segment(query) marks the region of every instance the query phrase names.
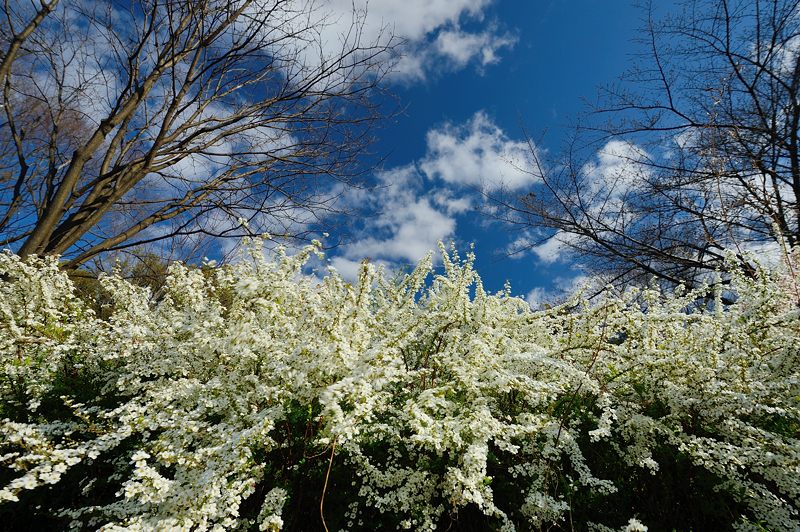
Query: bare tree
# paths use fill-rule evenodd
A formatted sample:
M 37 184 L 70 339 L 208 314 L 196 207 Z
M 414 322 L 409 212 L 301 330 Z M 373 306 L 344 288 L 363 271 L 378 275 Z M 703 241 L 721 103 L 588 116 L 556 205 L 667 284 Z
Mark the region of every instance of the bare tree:
M 0 124 L 0 246 L 12 246 L 21 254 L 63 254 L 74 267 L 102 253 L 166 240 L 172 243 L 202 235 L 217 237 L 269 231 L 286 236 L 300 236 L 321 212 L 333 208 L 337 192 L 354 183 L 359 174 L 356 158 L 370 142 L 370 126 L 379 114 L 376 93 L 391 61 L 394 39 L 383 32 L 366 37 L 363 12 L 354 9 L 345 22 L 312 0 L 135 0 L 120 2 L 84 0 L 5 0 L 0 25 L 2 104 Z
M 726 265 L 732 256 L 741 266 L 752 267 L 748 253 L 768 249 L 782 238 L 794 246 L 800 239 L 800 2 L 785 0 L 690 0 L 682 3 L 679 12 L 656 21 L 651 7 L 645 7 L 644 55 L 618 85 L 605 89 L 589 121 L 559 158 L 544 160 L 531 144 L 531 153 L 538 166 L 538 183 L 529 195 L 504 201 L 504 218 L 529 229 L 531 247 L 547 241 L 575 249 L 590 262 L 623 281 L 655 276 L 671 283 L 691 283 Z

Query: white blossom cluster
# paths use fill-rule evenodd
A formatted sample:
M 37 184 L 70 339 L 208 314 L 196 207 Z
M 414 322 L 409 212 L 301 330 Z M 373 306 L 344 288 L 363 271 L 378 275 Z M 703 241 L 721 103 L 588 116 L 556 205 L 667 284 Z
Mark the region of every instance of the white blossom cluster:
M 366 511 L 389 516 L 399 529 L 432 530 L 467 506 L 476 509 L 501 530 L 526 530 L 566 524 L 578 495 L 602 501 L 621 487 L 598 472 L 592 457 L 603 447 L 620 465 L 658 477 L 664 448 L 718 480 L 714 489 L 736 502 L 738 528 L 787 530 L 800 528 L 800 311 L 787 270 L 732 279 L 737 303 L 698 305 L 701 293 L 673 294 L 633 290 L 588 304 L 577 296 L 564 306 L 537 313 L 508 293 L 486 294 L 471 263 L 442 248 L 444 274 L 435 274 L 430 257 L 402 279 L 389 279 L 366 262 L 354 286 L 332 271 L 321 281 L 301 275 L 315 245 L 292 257 L 280 252 L 266 259 L 256 244 L 247 259 L 231 266 L 200 269 L 172 264 L 163 298 L 112 275 L 101 280 L 110 295 L 109 318 L 99 319 L 80 298 L 55 259 L 22 260 L 10 253 L 0 255 L 0 466 L 0 505 L 24 504 L 25 493 L 65 481 L 73 468 L 104 466 L 110 477 L 81 480 L 83 492 L 91 494 L 96 481 L 115 486 L 111 494 L 59 510 L 73 527 L 112 530 L 280 530 L 295 493 L 283 481 L 293 466 L 276 460 L 301 444 L 308 459 L 338 471 L 352 471 L 347 486 L 331 484 L 328 496 L 348 500 L 342 528 L 369 528 Z M 627 515 L 621 523 L 583 523 L 594 530 L 646 530 L 648 523 L 639 515 Z M 297 416 L 305 416 L 305 432 L 288 430 Z M 81 395 L 66 384 L 83 382 Z

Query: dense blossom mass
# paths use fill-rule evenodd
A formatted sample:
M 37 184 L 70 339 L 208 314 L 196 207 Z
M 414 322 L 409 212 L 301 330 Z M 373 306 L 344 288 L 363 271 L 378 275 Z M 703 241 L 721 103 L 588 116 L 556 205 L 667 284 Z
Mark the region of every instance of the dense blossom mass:
M 242 261 L 226 267 L 172 265 L 164 290 L 157 294 L 115 276 L 102 277 L 102 298 L 82 298 L 54 258 L 21 260 L 9 252 L 0 256 L 0 516 L 16 526 L 52 526 L 112 530 L 442 529 L 530 530 L 557 527 L 593 530 L 732 526 L 746 530 L 800 528 L 800 321 L 797 286 L 791 260 L 777 270 L 733 278 L 725 287 L 737 302 L 724 306 L 719 290 L 664 294 L 655 289 L 606 294 L 589 303 L 577 295 L 565 305 L 538 312 L 507 292 L 487 294 L 468 258 L 442 248 L 443 274 L 426 258 L 410 275 L 390 277 L 365 262 L 356 283 L 347 283 L 332 270 L 322 280 L 302 274 L 315 245 L 292 257 L 282 252 L 265 257 L 256 242 Z

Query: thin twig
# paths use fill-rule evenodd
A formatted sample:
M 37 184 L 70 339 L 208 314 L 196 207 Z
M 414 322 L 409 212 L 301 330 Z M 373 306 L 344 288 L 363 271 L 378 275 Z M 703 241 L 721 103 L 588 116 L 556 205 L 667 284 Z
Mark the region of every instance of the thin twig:
M 331 448 L 331 452 L 328 466 L 326 474 L 322 493 L 319 507 L 322 524 L 325 532 L 329 532 L 325 521 L 324 514 L 324 501 L 327 488 L 336 446 L 336 439 L 334 438 Z

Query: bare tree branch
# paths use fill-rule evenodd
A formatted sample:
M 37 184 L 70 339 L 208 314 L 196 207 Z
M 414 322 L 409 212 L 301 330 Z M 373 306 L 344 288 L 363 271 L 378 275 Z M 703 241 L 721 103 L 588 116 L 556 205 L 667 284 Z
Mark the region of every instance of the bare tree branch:
M 800 243 L 800 38 L 800 2 L 793 0 L 686 0 L 678 13 L 657 22 L 649 5 L 642 44 L 647 54 L 618 85 L 604 89 L 597 107 L 578 133 L 588 150 L 567 149 L 563 155 L 540 164 L 540 175 L 531 195 L 503 199 L 502 217 L 538 236 L 536 244 L 554 237 L 602 270 L 611 270 L 622 283 L 644 273 L 671 283 L 693 283 L 708 278 L 708 272 L 726 268 L 731 255 L 744 267 L 752 266 L 745 252 L 760 250 L 784 237 L 791 246 Z
M 353 185 L 360 174 L 358 157 L 370 143 L 370 127 L 379 116 L 379 84 L 390 65 L 396 40 L 385 32 L 369 40 L 364 34 L 364 13 L 353 11 L 349 27 L 329 18 L 314 2 L 279 0 L 203 0 L 100 2 L 42 0 L 37 12 L 13 3 L 3 4 L 10 33 L 0 69 L 5 120 L 0 125 L 0 245 L 17 245 L 19 254 L 65 254 L 73 266 L 132 241 L 154 242 L 192 233 L 222 236 L 231 234 L 239 218 L 250 219 L 250 232 L 268 232 L 288 209 L 310 213 L 330 208 L 330 199 L 343 186 Z M 23 26 L 13 32 L 12 20 Z M 298 226 L 296 236 L 308 231 Z

